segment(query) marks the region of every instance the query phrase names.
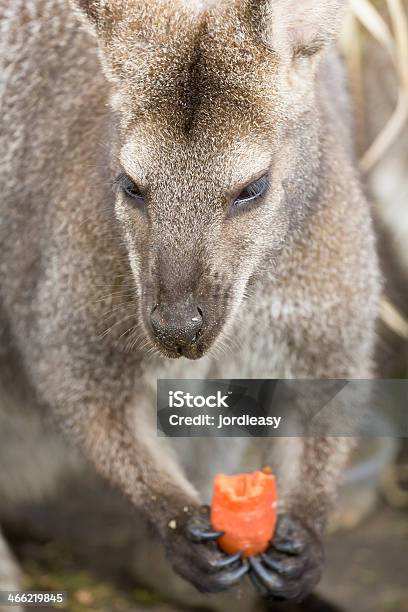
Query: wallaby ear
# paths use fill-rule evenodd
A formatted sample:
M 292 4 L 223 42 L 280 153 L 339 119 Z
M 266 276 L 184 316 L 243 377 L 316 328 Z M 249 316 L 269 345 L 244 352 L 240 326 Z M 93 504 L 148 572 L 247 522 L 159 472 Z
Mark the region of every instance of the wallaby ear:
M 102 46 L 113 39 L 124 45 L 130 41 L 135 41 L 138 37 L 146 41 L 155 41 L 167 39 L 173 34 L 172 29 L 176 24 L 178 29 L 186 18 L 195 14 L 193 9 L 200 0 L 69 0 L 84 22 L 101 38 Z
M 126 78 L 134 78 L 136 67 L 140 71 L 144 70 L 156 49 L 165 47 L 169 40 L 174 42 L 180 34 L 188 30 L 190 21 L 194 18 L 194 11 L 190 10 L 190 0 L 73 0 L 69 0 L 75 11 L 85 25 L 97 38 L 102 66 L 108 79 L 116 84 Z M 202 0 L 191 0 L 195 3 Z
M 266 45 L 281 55 L 289 55 L 293 57 L 310 56 L 322 49 L 335 35 L 348 0 L 252 0 L 258 9 L 259 25 L 261 29 L 261 35 Z

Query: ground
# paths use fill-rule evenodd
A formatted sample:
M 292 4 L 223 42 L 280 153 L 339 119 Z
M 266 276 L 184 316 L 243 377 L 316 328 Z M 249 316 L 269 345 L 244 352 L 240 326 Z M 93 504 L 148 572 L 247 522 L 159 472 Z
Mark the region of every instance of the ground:
M 126 504 L 119 500 L 117 495 L 102 490 L 100 486 L 76 483 L 68 486 L 58 498 L 20 509 L 6 525 L 5 532 L 24 570 L 26 587 L 32 589 L 52 589 L 68 591 L 70 612 L 175 612 L 183 609 L 161 600 L 159 596 L 135 584 L 129 570 L 135 544 L 132 540 L 132 517 Z M 329 601 L 337 603 L 344 612 L 408 612 L 408 509 L 395 509 L 383 501 L 373 513 L 354 529 L 338 531 L 327 538 L 327 561 L 325 574 L 320 589 Z

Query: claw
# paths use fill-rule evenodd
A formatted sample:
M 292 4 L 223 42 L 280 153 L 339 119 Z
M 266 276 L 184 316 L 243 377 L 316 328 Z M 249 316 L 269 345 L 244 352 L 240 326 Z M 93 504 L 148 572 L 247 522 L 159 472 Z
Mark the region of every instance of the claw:
M 215 570 L 222 569 L 226 567 L 228 567 L 241 559 L 241 552 L 239 552 L 234 555 L 225 558 L 213 561 L 211 565 Z
M 301 542 L 291 541 L 284 539 L 280 540 L 276 538 L 271 543 L 274 548 L 278 551 L 287 554 L 294 555 L 298 555 L 303 552 L 304 546 Z
M 260 593 L 262 597 L 267 597 L 269 594 L 268 590 L 253 571 L 249 572 L 249 577 L 255 587 Z
M 222 585 L 227 586 L 231 586 L 237 582 L 249 571 L 250 567 L 248 561 L 243 561 L 241 566 L 234 570 L 228 572 L 224 572 L 219 575 L 217 579 Z
M 260 555 L 261 559 L 266 566 L 270 569 L 286 577 L 290 578 L 294 578 L 298 577 L 302 573 L 302 569 L 292 564 L 288 560 L 284 561 L 279 560 L 271 558 L 266 554 L 264 553 Z
M 276 574 L 271 572 L 267 570 L 259 560 L 253 557 L 248 560 L 253 571 L 260 580 L 265 587 L 270 591 L 278 591 L 284 589 L 284 583 Z
M 194 542 L 200 542 L 211 541 L 215 540 L 225 534 L 221 531 L 208 531 L 198 527 L 191 527 L 187 530 L 187 534 L 190 540 Z

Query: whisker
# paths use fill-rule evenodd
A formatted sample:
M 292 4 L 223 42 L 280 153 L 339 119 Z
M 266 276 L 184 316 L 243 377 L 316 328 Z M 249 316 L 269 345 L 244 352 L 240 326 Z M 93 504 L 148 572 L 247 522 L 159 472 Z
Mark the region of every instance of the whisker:
M 112 332 L 114 328 L 123 323 L 127 320 L 133 317 L 135 317 L 135 313 L 132 313 L 132 314 L 125 317 L 116 322 L 106 330 L 99 336 L 99 340 L 104 338 Z

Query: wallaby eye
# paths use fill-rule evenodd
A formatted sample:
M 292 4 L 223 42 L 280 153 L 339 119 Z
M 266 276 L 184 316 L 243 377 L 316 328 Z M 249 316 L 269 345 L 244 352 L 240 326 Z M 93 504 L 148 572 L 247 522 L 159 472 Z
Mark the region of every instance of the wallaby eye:
M 126 174 L 123 174 L 119 176 L 117 181 L 120 188 L 125 195 L 140 205 L 144 204 L 144 197 L 141 191 L 134 181 Z
M 260 198 L 267 190 L 269 186 L 269 180 L 267 175 L 263 175 L 263 176 L 246 186 L 240 193 L 234 202 L 234 206 L 239 208 L 248 205 L 246 204 L 251 204 Z

